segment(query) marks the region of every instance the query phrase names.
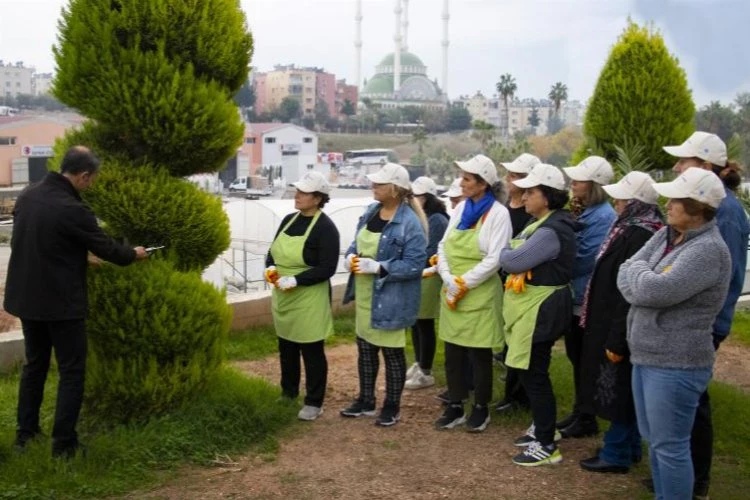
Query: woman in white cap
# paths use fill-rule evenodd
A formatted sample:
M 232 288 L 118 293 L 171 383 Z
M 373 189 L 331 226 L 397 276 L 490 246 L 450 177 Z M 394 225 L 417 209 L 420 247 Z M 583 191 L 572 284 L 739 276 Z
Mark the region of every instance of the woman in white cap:
M 561 438 L 555 428 L 556 402 L 549 375 L 552 346 L 568 327 L 572 312 L 572 300 L 569 288 L 576 251 L 575 223 L 569 212 L 563 209 L 569 198 L 562 172 L 555 166 L 541 163 L 534 166 L 526 178 L 513 181 L 515 185 L 525 190 L 523 197 L 526 209 L 534 218 L 500 255 L 501 266 L 508 274 L 503 311 L 507 347 L 506 365 L 519 370 L 520 377 L 529 399 L 534 421 L 524 435 L 514 441 L 514 445 L 527 448 L 512 459 L 514 463 L 524 466 L 535 466 L 558 463 L 563 458 L 555 442 Z
M 651 470 L 656 498 L 693 498 L 694 472 L 690 452 L 690 436 L 701 394 L 705 391 L 711 377 L 715 354 L 712 335 L 714 322 L 724 303 L 731 279 L 731 257 L 715 221 L 716 211 L 726 195 L 723 184 L 717 175 L 707 170 L 691 167 L 686 170 L 673 182 L 653 184 L 658 193 L 670 199 L 667 205 L 667 226 L 655 234 L 642 249 L 620 267 L 617 282 L 618 288 L 631 307 L 627 320 L 627 341 L 633 366 L 632 385 L 639 432 L 649 444 Z
M 330 185 L 322 174 L 310 171 L 300 181 L 293 184 L 297 190 L 295 194 L 295 212 L 286 216 L 282 221 L 267 255 L 265 275 L 267 281 L 274 286 L 272 293 L 272 314 L 278 341 L 280 359 L 282 395 L 293 400 L 298 396 L 300 380 L 300 353 L 304 362 L 306 378 L 306 393 L 303 407 L 297 416 L 302 420 L 314 420 L 322 413 L 327 381 L 327 362 L 324 349 L 324 341 L 333 331 L 329 279 L 335 274 L 339 257 L 339 234 L 333 221 L 321 210 L 329 200 Z
M 576 233 L 577 251 L 573 272 L 573 288 L 574 294 L 572 323 L 565 335 L 566 353 L 573 367 L 575 398 L 573 412 L 556 424 L 563 437 L 572 437 L 576 438 L 594 435 L 599 431 L 593 408 L 593 401 L 582 399 L 580 388 L 581 383 L 580 368 L 583 331 L 579 324 L 584 293 L 594 268 L 596 257 L 607 233 L 616 218 L 616 213 L 608 202 L 606 194 L 602 186 L 610 183 L 614 177 L 612 166 L 601 156 L 590 156 L 574 167 L 567 167 L 563 169 L 571 180 L 572 208 L 572 212 L 578 223 L 578 229 Z
M 426 247 L 427 222 L 421 207 L 413 197 L 408 173 L 402 165 L 387 163 L 378 172 L 368 175 L 376 202 L 368 207 L 358 223 L 355 238 L 346 253 L 345 266 L 351 273 L 343 303 L 355 300 L 359 385 L 359 394 L 352 404 L 339 412 L 346 417 L 373 416 L 376 408 L 375 383 L 379 368 L 379 350 L 383 352 L 385 363 L 386 397 L 381 411 L 375 423 L 381 426 L 392 426 L 400 420 L 400 401 L 406 375 L 405 342 L 406 328 L 411 327 L 416 321 L 420 303 L 420 292 L 423 269 L 427 258 Z
M 482 154 L 464 162 L 455 162 L 462 172 L 462 189 L 466 199 L 457 206 L 451 218 L 445 235 L 438 247 L 438 269 L 444 285 L 442 295 L 439 329 L 440 338 L 445 342 L 446 376 L 451 401 L 443 414 L 434 424 L 439 428 L 449 429 L 465 423 L 470 432 L 482 432 L 490 421 L 488 406 L 492 396 L 492 348 L 503 348 L 502 329 L 502 304 L 503 290 L 498 272 L 500 251 L 508 244 L 511 236 L 511 224 L 507 209 L 500 203 L 504 201 L 504 189 L 492 160 Z M 466 354 L 472 367 L 474 383 L 474 403 L 468 421 L 464 416 L 463 401 L 469 397 L 465 374 Z
M 451 210 L 455 209 L 460 202 L 463 201 L 464 197 L 461 187 L 462 178 L 458 178 L 453 180 L 449 188 L 445 193 L 444 196 L 448 198 L 451 204 Z
M 516 186 L 513 181 L 525 178 L 536 164 L 541 163 L 538 157 L 524 152 L 512 162 L 502 164 L 507 172 L 505 178 L 507 188 L 508 186 L 509 196 L 506 205 L 510 215 L 512 227 L 512 233 L 514 237 L 526 226 L 532 217 L 526 210 L 522 199 L 524 190 Z M 496 405 L 495 410 L 499 413 L 507 412 L 517 408 L 529 409 L 529 403 L 528 398 L 519 377 L 516 369 L 506 367 L 507 371 L 505 377 L 505 394 L 503 399 Z M 507 344 L 505 350 L 495 355 L 496 359 L 504 364 L 505 357 L 507 353 Z M 501 272 L 503 280 L 507 277 L 507 273 Z
M 596 455 L 580 462 L 581 468 L 594 472 L 626 473 L 632 464 L 641 461 L 641 439 L 637 427 L 631 387 L 631 366 L 626 338 L 626 320 L 630 305 L 615 286 L 620 265 L 635 254 L 663 225 L 663 219 L 657 204 L 658 196 L 653 187 L 654 181 L 644 172 L 632 171 L 615 184 L 604 186 L 604 190 L 612 197 L 618 216 L 600 249 L 592 276 L 584 296 L 580 325 L 584 330 L 581 369 L 581 389 L 585 399 L 593 401 L 596 415 L 611 422 L 609 429 L 604 435 L 604 445 Z
M 407 370 L 405 388 L 411 390 L 429 387 L 435 384 L 432 368 L 436 346 L 435 319 L 439 317 L 441 280 L 437 273 L 437 247 L 445 232 L 448 222 L 448 217 L 444 203 L 437 198 L 437 186 L 431 178 L 423 176 L 416 179 L 412 184 L 412 193 L 423 209 L 428 221 L 427 261 L 425 263 L 421 288 L 421 301 L 416 323 L 412 327 L 412 340 L 415 356 L 415 363 Z
M 692 166 L 714 172 L 723 182 L 726 195 L 719 206 L 716 215 L 717 225 L 722 236 L 729 249 L 732 260 L 730 287 L 722 308 L 715 320 L 713 328 L 714 347 L 718 350 L 720 345 L 730 332 L 736 303 L 743 289 L 747 263 L 748 236 L 750 232 L 750 225 L 744 209 L 737 198 L 736 193 L 741 184 L 740 165 L 727 159 L 727 151 L 725 143 L 715 134 L 698 131 L 690 136 L 682 145 L 664 147 L 667 153 L 678 158 L 673 168 L 674 172 L 681 173 Z M 695 474 L 694 496 L 699 497 L 708 497 L 710 482 L 710 473 L 713 451 L 713 429 L 709 395 L 707 391 L 701 395 L 691 438 L 691 451 Z

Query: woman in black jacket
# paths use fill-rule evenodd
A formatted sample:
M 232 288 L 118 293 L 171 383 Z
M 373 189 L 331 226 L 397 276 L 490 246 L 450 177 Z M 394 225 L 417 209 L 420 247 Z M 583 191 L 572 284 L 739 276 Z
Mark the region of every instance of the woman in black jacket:
M 596 455 L 580 462 L 581 468 L 594 472 L 626 473 L 631 465 L 641 460 L 641 439 L 638 431 L 631 388 L 631 366 L 626 339 L 626 318 L 630 307 L 617 288 L 617 275 L 621 264 L 637 252 L 664 223 L 656 203 L 658 196 L 652 186 L 654 182 L 647 173 L 631 172 L 617 183 L 602 187 L 614 200 L 615 209 L 618 215 L 600 249 L 592 276 L 584 297 L 580 326 L 584 329 L 581 371 L 581 391 L 588 400 L 593 401 L 597 415 L 612 422 L 604 437 L 604 445 Z

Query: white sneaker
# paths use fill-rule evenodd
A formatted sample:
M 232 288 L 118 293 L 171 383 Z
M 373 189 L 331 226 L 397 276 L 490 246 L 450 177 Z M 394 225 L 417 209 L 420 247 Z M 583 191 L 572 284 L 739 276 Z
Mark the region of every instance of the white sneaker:
M 409 380 L 413 378 L 420 370 L 419 364 L 416 362 L 407 370 L 406 375 L 406 380 Z
M 323 409 L 315 406 L 304 405 L 298 414 L 298 419 L 306 421 L 313 421 L 317 419 L 323 413 Z
M 420 369 L 416 375 L 406 381 L 404 387 L 406 389 L 413 390 L 430 387 L 434 385 L 435 381 L 434 376 L 424 374 Z

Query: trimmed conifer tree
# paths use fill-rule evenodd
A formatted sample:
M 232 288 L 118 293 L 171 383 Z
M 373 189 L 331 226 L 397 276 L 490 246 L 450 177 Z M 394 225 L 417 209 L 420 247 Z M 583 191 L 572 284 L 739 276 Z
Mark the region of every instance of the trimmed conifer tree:
M 245 130 L 232 97 L 246 80 L 252 49 L 252 38 L 238 0 L 71 0 L 62 13 L 55 53 L 57 70 L 52 92 L 56 97 L 88 118 L 84 125 L 58 141 L 52 167 L 72 144 L 87 145 L 103 160 L 97 184 L 84 195 L 110 234 L 132 244 L 165 245 L 165 251 L 147 262 L 123 268 L 107 265 L 89 271 L 90 314 L 88 324 L 90 344 L 85 407 L 99 418 L 120 422 L 172 408 L 202 386 L 222 362 L 222 345 L 231 321 L 224 293 L 201 281 L 201 273 L 230 243 L 229 223 L 219 200 L 184 181 L 183 176 L 221 170 L 240 144 Z
M 695 109 L 685 72 L 679 65 L 679 60 L 670 54 L 661 35 L 651 29 L 630 21 L 612 49 L 599 78 L 585 116 L 584 127 L 585 143 L 575 156 L 578 161 L 592 153 L 599 153 L 614 162 L 617 158 L 616 145 L 627 143 L 642 145 L 655 168 L 665 169 L 670 168 L 674 162 L 661 148 L 666 145 L 678 144 L 685 140 L 694 130 Z

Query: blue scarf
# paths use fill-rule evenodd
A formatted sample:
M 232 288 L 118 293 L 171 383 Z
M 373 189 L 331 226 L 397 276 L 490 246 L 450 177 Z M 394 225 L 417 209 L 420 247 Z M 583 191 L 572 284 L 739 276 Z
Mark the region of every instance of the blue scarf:
M 471 229 L 478 221 L 491 207 L 495 200 L 495 199 L 488 190 L 483 197 L 478 202 L 474 202 L 470 197 L 466 199 L 460 222 L 457 229 L 462 230 Z

